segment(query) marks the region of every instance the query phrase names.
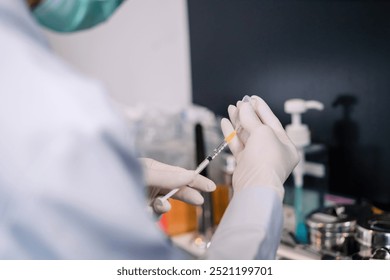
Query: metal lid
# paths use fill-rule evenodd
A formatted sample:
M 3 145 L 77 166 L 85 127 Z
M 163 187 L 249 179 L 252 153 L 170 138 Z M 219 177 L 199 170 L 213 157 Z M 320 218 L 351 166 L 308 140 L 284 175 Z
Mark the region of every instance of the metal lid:
M 356 229 L 356 240 L 362 245 L 372 248 L 378 248 L 383 247 L 390 248 L 390 214 L 383 215 L 373 215 L 366 219 L 359 220 Z
M 321 209 L 313 212 L 309 215 L 306 221 L 307 226 L 311 229 L 319 230 L 323 232 L 342 233 L 350 232 L 354 231 L 356 224 L 357 218 L 361 208 L 360 206 L 350 205 L 339 205 Z

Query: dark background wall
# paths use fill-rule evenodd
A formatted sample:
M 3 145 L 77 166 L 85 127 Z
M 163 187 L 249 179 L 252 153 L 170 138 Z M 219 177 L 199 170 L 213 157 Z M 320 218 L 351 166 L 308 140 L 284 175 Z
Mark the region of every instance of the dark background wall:
M 291 119 L 283 111 L 284 101 L 290 98 L 317 99 L 326 105 L 323 112 L 311 111 L 304 115 L 303 120 L 311 127 L 313 142 L 327 144 L 329 161 L 329 184 L 330 192 L 350 195 L 366 199 L 389 207 L 390 201 L 390 1 L 324 1 L 308 0 L 304 1 L 232 0 L 188 0 L 190 27 L 193 91 L 193 102 L 210 108 L 219 115 L 227 116 L 226 108 L 247 94 L 256 94 L 265 99 L 285 126 Z

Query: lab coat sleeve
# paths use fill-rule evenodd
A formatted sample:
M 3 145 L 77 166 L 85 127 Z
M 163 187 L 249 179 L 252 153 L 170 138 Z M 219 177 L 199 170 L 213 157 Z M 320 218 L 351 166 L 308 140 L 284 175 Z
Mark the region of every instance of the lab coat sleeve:
M 261 187 L 255 187 L 247 188 L 234 195 L 212 239 L 210 247 L 207 254 L 207 259 L 274 259 L 280 241 L 283 223 L 282 204 L 278 195 L 273 188 Z

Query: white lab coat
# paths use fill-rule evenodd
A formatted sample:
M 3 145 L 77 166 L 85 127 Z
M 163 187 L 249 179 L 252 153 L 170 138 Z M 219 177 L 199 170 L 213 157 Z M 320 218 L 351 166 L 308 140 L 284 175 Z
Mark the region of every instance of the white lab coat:
M 23 0 L 0 0 L 0 253 L 0 259 L 178 259 L 188 257 L 183 252 L 173 246 L 158 228 L 146 210 L 144 184 L 140 167 L 132 152 L 134 150 L 129 129 L 111 106 L 103 86 L 98 82 L 82 75 L 70 67 L 52 52 Z M 276 193 L 270 188 L 258 186 L 244 190 L 235 195 L 213 239 L 207 258 L 222 259 L 249 259 L 254 258 L 273 259 L 279 242 L 282 225 L 282 204 Z

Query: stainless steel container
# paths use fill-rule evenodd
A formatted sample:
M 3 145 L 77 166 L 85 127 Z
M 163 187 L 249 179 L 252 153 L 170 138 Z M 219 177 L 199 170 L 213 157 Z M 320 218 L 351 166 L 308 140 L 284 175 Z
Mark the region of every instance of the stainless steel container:
M 356 234 L 355 238 L 360 246 L 359 254 L 362 258 L 389 259 L 390 239 L 390 213 L 385 215 L 373 215 L 367 218 L 363 219 L 359 219 L 356 228 Z
M 332 252 L 336 252 L 346 256 L 352 253 L 354 249 L 354 236 L 357 220 L 361 207 L 353 205 L 338 205 L 340 206 L 329 207 L 318 210 L 311 213 L 306 220 L 306 224 L 308 228 L 310 245 L 313 249 L 321 253 Z

